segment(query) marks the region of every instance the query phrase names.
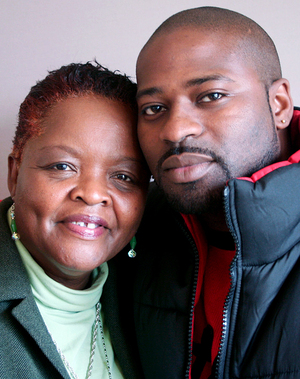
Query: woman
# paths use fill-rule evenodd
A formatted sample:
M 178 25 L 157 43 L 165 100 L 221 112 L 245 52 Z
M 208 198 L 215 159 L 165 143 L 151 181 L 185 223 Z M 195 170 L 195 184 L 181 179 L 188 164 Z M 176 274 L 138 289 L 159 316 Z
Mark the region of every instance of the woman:
M 19 120 L 9 161 L 8 185 L 11 196 L 0 203 L 0 328 L 1 332 L 0 349 L 0 378 L 19 378 L 139 378 L 138 364 L 135 360 L 133 335 L 129 335 L 119 319 L 120 311 L 115 290 L 114 260 L 106 263 L 131 241 L 132 250 L 135 244 L 134 236 L 139 224 L 144 207 L 149 176 L 147 168 L 137 142 L 136 129 L 135 86 L 127 77 L 111 72 L 97 64 L 72 64 L 50 73 L 45 79 L 34 86 L 20 107 Z

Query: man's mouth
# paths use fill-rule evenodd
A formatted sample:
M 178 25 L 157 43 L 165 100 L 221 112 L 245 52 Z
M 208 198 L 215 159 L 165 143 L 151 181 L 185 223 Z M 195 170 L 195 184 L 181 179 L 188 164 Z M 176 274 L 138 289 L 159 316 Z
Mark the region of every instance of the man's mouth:
M 162 177 L 165 177 L 169 180 L 174 183 L 180 184 L 192 182 L 196 181 L 202 178 L 207 172 L 210 168 L 214 161 L 214 160 L 211 156 L 203 154 L 187 152 L 177 155 L 172 155 L 165 159 L 161 165 L 162 173 Z
M 196 165 L 211 162 L 213 161 L 213 158 L 207 155 L 205 155 L 197 153 L 192 153 L 186 152 L 179 155 L 173 155 L 168 158 L 163 162 L 162 167 L 163 170 L 173 169 Z

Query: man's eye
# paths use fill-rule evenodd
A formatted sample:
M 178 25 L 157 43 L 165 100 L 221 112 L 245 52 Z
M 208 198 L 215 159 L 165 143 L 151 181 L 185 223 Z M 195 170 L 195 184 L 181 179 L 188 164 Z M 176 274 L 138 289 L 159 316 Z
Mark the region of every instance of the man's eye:
M 71 167 L 67 164 L 63 163 L 59 163 L 52 166 L 52 168 L 56 170 L 67 171 L 67 170 L 71 170 Z
M 215 101 L 221 99 L 224 95 L 224 94 L 216 92 L 212 93 L 211 93 L 201 98 L 200 102 L 210 102 Z
M 152 105 L 147 107 L 142 110 L 142 114 L 149 115 L 149 116 L 154 115 L 155 115 L 166 110 L 166 108 L 160 105 Z

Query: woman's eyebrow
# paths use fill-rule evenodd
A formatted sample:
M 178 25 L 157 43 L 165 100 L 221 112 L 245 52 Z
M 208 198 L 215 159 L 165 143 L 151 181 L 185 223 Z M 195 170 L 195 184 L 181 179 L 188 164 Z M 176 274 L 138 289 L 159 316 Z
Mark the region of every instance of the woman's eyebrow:
M 53 151 L 53 149 L 58 149 L 68 153 L 71 155 L 76 156 L 78 155 L 78 151 L 75 149 L 67 145 L 48 145 L 39 149 L 39 151 L 44 152 Z

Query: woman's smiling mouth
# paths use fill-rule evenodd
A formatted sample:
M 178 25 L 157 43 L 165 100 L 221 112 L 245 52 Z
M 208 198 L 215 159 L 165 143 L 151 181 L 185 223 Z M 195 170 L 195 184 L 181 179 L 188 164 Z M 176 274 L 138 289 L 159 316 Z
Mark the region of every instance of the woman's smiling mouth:
M 69 230 L 79 236 L 85 238 L 92 239 L 100 237 L 108 228 L 108 223 L 103 219 L 96 216 L 80 215 L 72 215 L 63 220 L 63 225 Z

